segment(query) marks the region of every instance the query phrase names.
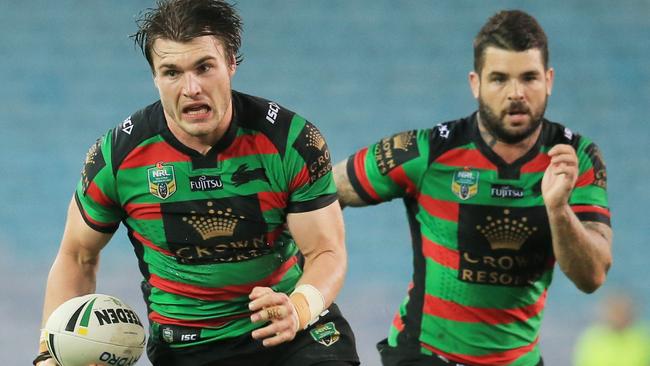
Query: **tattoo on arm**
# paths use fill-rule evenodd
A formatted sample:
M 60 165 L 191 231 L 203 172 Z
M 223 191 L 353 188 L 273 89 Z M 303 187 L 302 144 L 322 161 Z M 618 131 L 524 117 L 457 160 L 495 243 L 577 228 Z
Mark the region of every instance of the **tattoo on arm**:
M 342 208 L 346 206 L 351 206 L 355 207 L 368 205 L 361 199 L 352 186 L 348 177 L 346 168 L 347 160 L 343 160 L 334 166 L 333 170 L 335 183 L 337 187 L 338 200 Z
M 612 237 L 612 232 L 611 228 L 607 225 L 599 222 L 591 221 L 583 221 L 582 224 L 587 230 L 597 234 L 604 238 L 608 243 L 611 243 Z

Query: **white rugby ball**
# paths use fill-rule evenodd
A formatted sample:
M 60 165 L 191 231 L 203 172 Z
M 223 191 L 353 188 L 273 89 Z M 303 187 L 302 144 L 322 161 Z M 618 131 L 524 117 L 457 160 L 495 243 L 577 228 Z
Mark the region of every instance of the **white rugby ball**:
M 101 294 L 90 294 L 70 299 L 63 303 L 51 314 L 46 323 L 45 328 L 46 343 L 50 353 L 60 366 L 86 366 L 90 364 L 117 366 L 130 366 L 136 363 L 144 350 L 146 339 L 145 329 L 136 313 L 127 305 L 120 300 L 112 296 Z

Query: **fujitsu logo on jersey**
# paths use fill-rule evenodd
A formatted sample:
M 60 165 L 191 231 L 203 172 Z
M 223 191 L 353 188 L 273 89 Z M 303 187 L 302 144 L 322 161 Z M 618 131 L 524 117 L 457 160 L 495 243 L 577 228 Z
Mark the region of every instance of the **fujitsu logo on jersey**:
M 506 198 L 519 199 L 524 197 L 524 192 L 522 188 L 510 185 L 504 184 L 492 184 L 491 189 L 491 196 L 499 198 Z
M 272 124 L 274 124 L 277 118 L 280 107 L 277 104 L 273 102 L 269 102 L 269 108 L 267 112 L 266 119 L 266 120 Z
M 131 134 L 133 128 L 133 124 L 131 120 L 131 119 L 130 115 L 127 119 L 122 122 L 121 126 L 121 130 L 125 133 L 129 135 Z
M 190 177 L 190 187 L 191 191 L 208 191 L 215 190 L 223 188 L 223 184 L 220 176 L 212 176 L 202 175 L 200 176 L 196 176 Z

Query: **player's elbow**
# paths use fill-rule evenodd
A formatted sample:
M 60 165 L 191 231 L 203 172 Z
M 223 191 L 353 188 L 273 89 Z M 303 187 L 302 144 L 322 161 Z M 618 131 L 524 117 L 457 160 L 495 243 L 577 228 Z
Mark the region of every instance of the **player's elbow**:
M 590 275 L 578 280 L 573 281 L 577 288 L 586 294 L 590 294 L 594 292 L 603 285 L 606 279 L 607 271 L 605 268 L 605 270 L 595 271 Z

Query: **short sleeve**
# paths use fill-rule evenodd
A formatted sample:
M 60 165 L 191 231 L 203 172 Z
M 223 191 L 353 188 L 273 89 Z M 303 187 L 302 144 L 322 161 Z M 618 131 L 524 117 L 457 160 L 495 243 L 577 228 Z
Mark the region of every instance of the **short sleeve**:
M 283 162 L 289 184 L 289 202 L 287 211 L 293 213 L 310 211 L 325 207 L 337 200 L 336 187 L 334 183 L 330 153 L 326 141 L 318 129 L 312 124 L 296 114 L 292 119 L 288 140 L 287 149 Z
M 584 137 L 581 137 L 576 147 L 579 167 L 579 175 L 573 192 L 570 198 L 569 202 L 573 210 L 581 221 L 593 221 L 600 222 L 610 225 L 610 214 L 607 191 L 607 176 L 605 163 L 601 152 L 597 145 Z
M 123 216 L 123 212 L 118 204 L 114 175 L 110 164 L 111 144 L 111 131 L 94 143 L 88 151 L 81 174 L 81 178 L 75 192 L 75 199 L 84 220 L 91 228 L 100 232 L 111 233 L 116 231 Z
M 357 194 L 368 204 L 375 204 L 399 197 L 409 196 L 414 197 L 419 191 L 422 178 L 428 166 L 429 145 L 430 130 L 413 130 L 398 133 L 360 150 L 348 158 L 346 170 L 351 183 Z

